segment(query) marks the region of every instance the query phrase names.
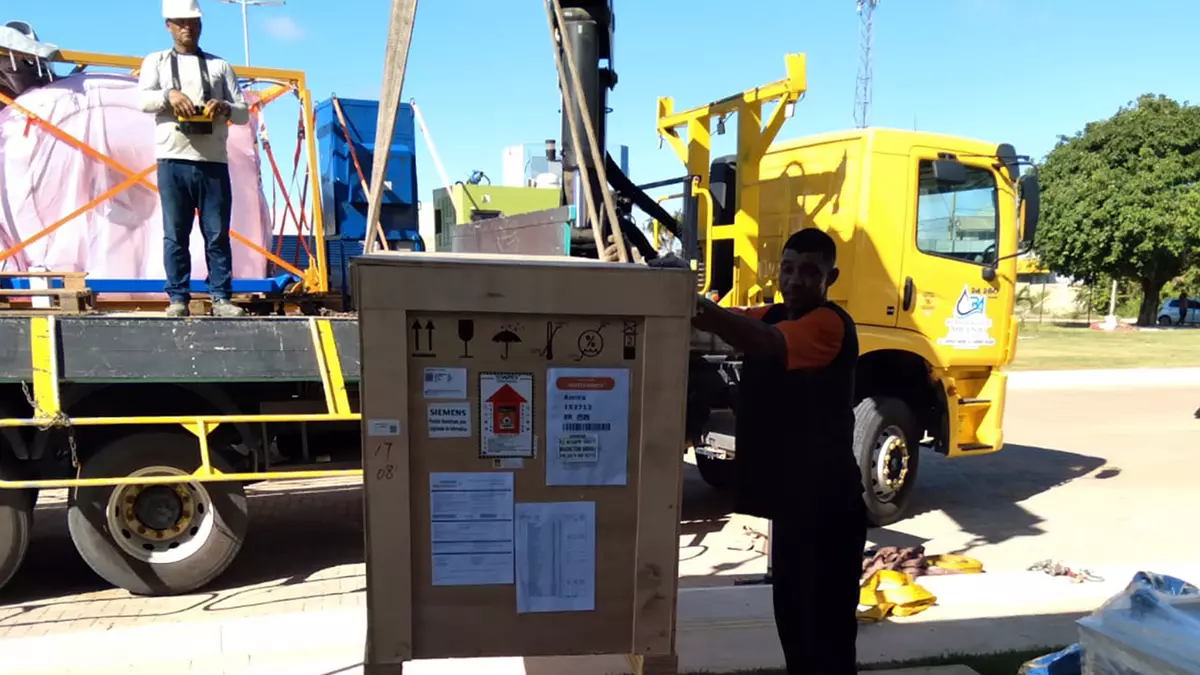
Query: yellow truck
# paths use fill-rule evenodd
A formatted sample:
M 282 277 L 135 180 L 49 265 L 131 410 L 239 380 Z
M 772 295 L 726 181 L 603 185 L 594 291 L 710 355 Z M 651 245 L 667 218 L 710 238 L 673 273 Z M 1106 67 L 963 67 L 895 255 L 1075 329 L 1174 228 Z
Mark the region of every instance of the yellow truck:
M 1018 254 L 1034 236 L 1039 206 L 1036 170 L 1010 146 L 916 131 L 856 129 L 772 144 L 775 135 L 805 90 L 804 56 L 787 56 L 787 78 L 686 112 L 674 112 L 671 99 L 659 100 L 657 128 L 694 176 L 699 226 L 691 256 L 698 271 L 700 291 L 729 307 L 781 301 L 774 287 L 782 244 L 793 231 L 812 226 L 829 232 L 837 243 L 841 276 L 829 293 L 857 321 L 861 351 L 858 367 L 855 445 L 873 523 L 883 526 L 903 518 L 913 494 L 922 446 L 951 458 L 992 453 L 1002 448 L 1007 365 L 1014 356 L 1017 323 L 1012 320 Z M 736 441 L 733 433 L 740 365 L 736 356 L 710 335 L 696 335 L 690 377 L 688 440 L 704 480 L 717 487 L 729 486 Z M 737 115 L 738 154 L 710 160 L 710 121 Z M 775 109 L 765 115 L 763 104 L 775 101 Z

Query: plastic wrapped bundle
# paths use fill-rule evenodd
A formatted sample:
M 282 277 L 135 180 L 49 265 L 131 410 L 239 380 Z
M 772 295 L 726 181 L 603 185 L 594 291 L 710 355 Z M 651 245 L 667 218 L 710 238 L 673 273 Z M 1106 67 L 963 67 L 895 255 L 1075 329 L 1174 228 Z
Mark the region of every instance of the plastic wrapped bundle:
M 127 180 L 126 175 L 30 122 L 14 105 L 0 111 L 0 247 L 8 249 L 29 238 Z M 92 279 L 164 279 L 161 216 L 158 193 L 136 184 L 74 218 L 59 229 L 0 264 L 1 270 L 45 269 L 58 272 L 83 271 Z M 136 80 L 129 76 L 87 73 L 70 76 L 20 95 L 17 104 L 134 173 L 154 164 L 155 119 L 139 109 L 135 90 Z M 268 250 L 271 232 L 270 214 L 261 188 L 256 116 L 247 125 L 231 126 L 227 144 L 232 187 L 232 230 Z M 262 255 L 236 242 L 232 243 L 234 279 L 260 279 L 266 274 L 267 262 Z M 198 225 L 193 230 L 191 244 L 193 279 L 206 277 L 203 244 Z M 157 175 L 151 170 L 145 180 L 154 185 Z
M 1176 578 L 1142 572 L 1135 576 L 1129 586 L 1088 617 L 1079 620 L 1084 675 L 1191 675 L 1200 672 L 1200 590 Z

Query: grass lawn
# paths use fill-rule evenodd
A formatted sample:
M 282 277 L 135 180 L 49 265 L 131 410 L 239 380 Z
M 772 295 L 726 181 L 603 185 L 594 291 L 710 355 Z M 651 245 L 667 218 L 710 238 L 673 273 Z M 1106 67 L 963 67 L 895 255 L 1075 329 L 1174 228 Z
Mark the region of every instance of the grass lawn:
M 1021 330 L 1011 370 L 1058 370 L 1073 369 L 1200 366 L 1200 329 L 1159 329 L 1116 331 L 1111 332 L 1078 327 L 1041 326 L 1031 325 Z
M 877 665 L 860 666 L 860 672 L 918 667 L 929 667 L 953 665 L 966 665 L 982 675 L 1017 675 L 1021 665 L 1030 660 L 1058 651 L 1060 647 L 1042 649 L 1026 652 L 1008 652 L 989 655 L 965 655 Z M 783 669 L 760 669 L 762 670 L 739 671 L 737 675 L 787 675 Z

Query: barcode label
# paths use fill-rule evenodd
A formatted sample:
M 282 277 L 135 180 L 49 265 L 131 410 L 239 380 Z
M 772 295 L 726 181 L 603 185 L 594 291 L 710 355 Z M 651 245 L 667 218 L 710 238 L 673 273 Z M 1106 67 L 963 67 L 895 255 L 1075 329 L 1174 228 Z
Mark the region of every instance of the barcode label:
M 602 423 L 563 423 L 562 430 L 568 432 L 603 432 L 611 430 L 611 423 L 604 422 Z
M 461 400 L 467 398 L 467 373 L 466 368 L 426 367 L 423 373 L 423 393 L 425 398 L 438 399 L 457 399 Z

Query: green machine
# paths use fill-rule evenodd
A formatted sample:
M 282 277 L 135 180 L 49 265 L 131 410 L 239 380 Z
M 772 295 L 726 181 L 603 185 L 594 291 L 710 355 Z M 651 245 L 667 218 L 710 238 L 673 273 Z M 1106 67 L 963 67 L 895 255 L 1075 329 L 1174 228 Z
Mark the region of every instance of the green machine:
M 541 218 L 526 227 L 536 227 L 541 230 L 547 227 L 569 226 L 572 208 L 560 207 L 561 191 L 560 187 L 520 187 L 457 183 L 448 188 L 438 188 L 433 192 L 434 211 L 435 251 L 448 252 L 474 250 L 474 246 L 467 246 L 464 241 L 470 232 L 492 219 L 542 212 L 550 219 Z M 548 253 L 566 254 L 566 251 L 544 251 Z M 557 234 L 546 241 L 559 241 Z M 564 218 L 559 224 L 558 217 Z

